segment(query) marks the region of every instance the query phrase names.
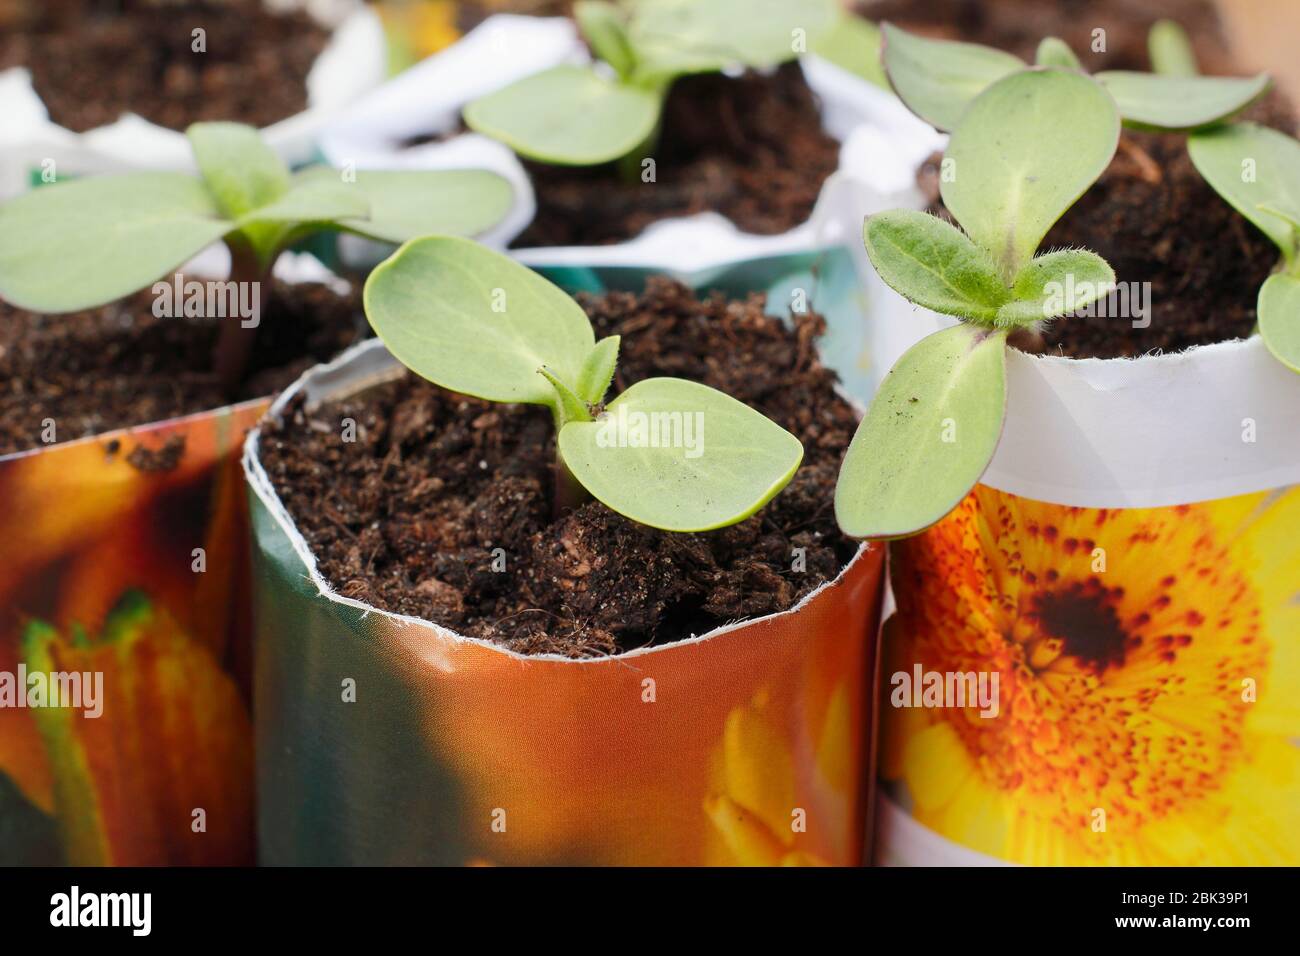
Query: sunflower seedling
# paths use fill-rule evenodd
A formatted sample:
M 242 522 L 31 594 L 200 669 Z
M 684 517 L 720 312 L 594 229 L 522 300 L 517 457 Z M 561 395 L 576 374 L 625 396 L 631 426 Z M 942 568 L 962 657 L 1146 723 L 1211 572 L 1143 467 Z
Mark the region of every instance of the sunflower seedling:
M 597 341 L 585 312 L 570 296 L 530 270 L 471 241 L 453 237 L 427 237 L 408 242 L 374 270 L 364 289 L 365 312 L 374 330 L 397 359 L 414 373 L 441 387 L 489 401 L 544 405 L 550 409 L 557 432 L 556 510 L 574 506 L 590 496 L 636 522 L 670 531 L 703 531 L 734 524 L 754 514 L 788 483 L 803 457 L 799 439 L 745 404 L 705 385 L 672 377 L 638 381 L 607 404 L 602 401 L 614 377 L 619 345 L 617 335 Z
M 348 172 L 316 166 L 293 174 L 251 127 L 230 123 L 200 123 L 186 131 L 199 173 L 149 172 L 100 176 L 38 188 L 0 207 L 0 297 L 23 309 L 48 313 L 71 312 L 103 305 L 135 292 L 167 275 L 212 243 L 222 239 L 231 251 L 231 283 L 258 283 L 267 278 L 281 250 L 318 230 L 343 231 L 394 244 L 431 232 L 473 234 L 487 229 L 506 215 L 513 197 L 504 178 L 485 171 Z M 214 357 L 214 368 L 227 388 L 236 384 L 248 358 L 256 329 L 235 321 L 223 323 Z
M 1008 333 L 1069 314 L 1110 293 L 1116 280 L 1112 268 L 1094 252 L 1071 250 L 1034 254 L 1049 229 L 1102 174 L 1117 148 L 1121 122 L 1113 99 L 1099 84 L 1077 72 L 1053 67 L 1011 72 L 974 98 L 953 131 L 945 158 L 956 172 L 940 185 L 943 201 L 962 229 L 929 214 L 907 210 L 886 211 L 868 218 L 863 235 L 869 257 L 884 282 L 917 305 L 960 318 L 960 324 L 925 337 L 904 354 L 885 378 L 845 456 L 835 494 L 836 521 L 853 537 L 892 538 L 916 533 L 944 518 L 976 483 L 991 461 L 1001 434 L 1005 411 L 1005 352 Z
M 1279 267 L 1262 284 L 1257 301 L 1258 330 L 1268 350 L 1287 367 L 1300 373 L 1300 143 L 1279 131 L 1245 122 L 1193 133 L 1188 144 L 1192 161 L 1205 180 L 1224 199 L 1280 248 Z
M 841 16 L 835 0 L 641 0 L 621 4 L 592 0 L 582 0 L 574 5 L 575 20 L 598 62 L 590 66 L 562 65 L 535 74 L 468 104 L 463 117 L 470 128 L 502 142 L 524 157 L 556 165 L 587 166 L 622 160 L 626 174 L 636 173 L 640 151 L 650 149 L 657 138 L 664 101 L 674 79 L 689 74 L 716 72 L 732 66 L 768 68 L 798 56 L 816 42 Z
M 1189 45 L 1175 24 L 1164 22 L 1156 25 L 1149 40 L 1153 61 L 1161 72 L 1103 71 L 1090 76 L 1114 98 L 1126 126 L 1165 130 L 1189 130 L 1219 122 L 1246 107 L 1267 90 L 1270 80 L 1264 73 L 1247 79 L 1197 76 Z M 887 23 L 882 26 L 884 68 L 895 91 L 907 107 L 939 130 L 952 130 L 975 97 L 994 82 L 1010 74 L 1028 69 L 1030 65 L 1010 53 L 978 44 L 922 38 Z M 1039 44 L 1035 66 L 1068 69 L 1087 76 L 1075 53 L 1061 39 L 1048 37 Z

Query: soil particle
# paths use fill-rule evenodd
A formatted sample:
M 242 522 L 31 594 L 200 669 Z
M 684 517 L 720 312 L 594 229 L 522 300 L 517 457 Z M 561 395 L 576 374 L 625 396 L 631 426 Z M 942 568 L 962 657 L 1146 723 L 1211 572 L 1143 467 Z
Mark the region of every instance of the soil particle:
M 170 471 L 175 469 L 183 456 L 186 445 L 185 435 L 171 435 L 161 446 L 151 448 L 139 443 L 126 457 L 127 463 L 138 471 L 149 473 L 161 473 Z
M 390 611 L 421 617 L 526 654 L 554 653 L 572 657 L 600 656 L 700 634 L 724 623 L 786 609 L 841 570 L 857 547 L 836 529 L 831 504 L 839 462 L 856 426 L 854 411 L 834 390 L 836 377 L 817 360 L 814 344 L 825 324 L 819 315 L 800 316 L 794 328 L 764 313 L 761 295 L 738 301 L 714 295 L 703 298 L 667 279 L 651 279 L 644 294 L 617 293 L 580 298 L 599 336 L 622 335 L 619 371 L 611 394 L 653 375 L 681 376 L 721 389 L 767 414 L 802 440 L 806 458 L 790 485 L 756 516 L 730 528 L 702 534 L 673 534 L 645 528 L 592 501 L 553 520 L 550 510 L 554 445 L 548 412 L 537 407 L 492 404 L 450 393 L 411 376 L 309 411 L 298 401 L 279 425 L 267 425 L 260 445 L 263 465 L 330 582 L 340 593 Z M 356 442 L 341 441 L 340 424 L 345 417 L 358 423 Z M 802 549 L 804 571 L 795 571 L 798 549 Z
M 54 122 L 80 133 L 115 121 L 130 111 L 167 128 L 181 130 L 197 120 L 231 120 L 263 127 L 300 112 L 307 106 L 306 78 L 316 58 L 328 43 L 330 33 L 301 11 L 273 12 L 260 0 L 18 0 L 0 23 L 0 69 L 25 65 Z M 195 30 L 202 29 L 203 51 L 194 51 Z

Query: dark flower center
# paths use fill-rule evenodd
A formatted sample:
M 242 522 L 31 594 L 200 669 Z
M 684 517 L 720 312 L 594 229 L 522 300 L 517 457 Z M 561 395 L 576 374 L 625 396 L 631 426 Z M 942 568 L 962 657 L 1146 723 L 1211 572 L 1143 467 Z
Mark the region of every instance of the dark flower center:
M 1035 612 L 1043 635 L 1060 639 L 1063 645 L 1061 653 L 1075 657 L 1099 674 L 1108 667 L 1123 665 L 1127 637 L 1109 593 L 1095 578 L 1083 583 L 1074 583 L 1060 590 L 1038 594 L 1034 600 Z

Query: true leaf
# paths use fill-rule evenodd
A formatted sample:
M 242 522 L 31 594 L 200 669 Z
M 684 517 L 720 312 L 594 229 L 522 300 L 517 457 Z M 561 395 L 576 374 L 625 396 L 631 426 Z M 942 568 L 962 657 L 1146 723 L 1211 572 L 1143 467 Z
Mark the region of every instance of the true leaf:
M 579 373 L 576 386 L 578 394 L 586 401 L 593 405 L 599 404 L 603 399 L 610 386 L 615 371 L 621 336 L 614 335 L 602 339 L 593 347 L 584 361 Z
M 504 217 L 514 201 L 513 189 L 504 177 L 486 170 L 437 170 L 357 171 L 350 181 L 344 181 L 337 170 L 319 167 L 300 173 L 295 182 L 330 182 L 337 188 L 350 191 L 368 212 L 364 217 L 342 218 L 339 225 L 348 231 L 385 242 L 400 243 L 412 238 L 434 234 L 471 236 L 485 231 Z
M 364 288 L 364 309 L 377 335 L 402 363 L 424 378 L 448 389 L 493 401 L 534 403 L 557 409 L 556 391 L 538 371 L 544 367 L 564 383 L 576 383 L 584 361 L 595 344 L 590 322 L 580 306 L 557 287 L 520 264 L 469 240 L 451 237 L 427 237 L 408 242 L 372 272 Z
M 223 217 L 210 193 L 197 178 L 180 173 L 140 173 L 109 177 L 80 179 L 35 189 L 0 207 L 0 296 L 19 307 L 44 312 L 66 312 L 96 306 L 134 292 L 170 272 L 231 230 L 234 224 Z
M 524 156 L 550 163 L 573 165 L 595 165 L 623 157 L 647 140 L 655 129 L 661 108 L 661 96 L 653 90 L 609 80 L 582 66 L 561 65 L 524 79 L 469 104 L 464 111 L 465 122 L 476 131 L 500 140 Z
M 1300 143 L 1281 132 L 1251 123 L 1240 123 L 1197 132 L 1189 136 L 1188 147 L 1191 158 L 1197 169 L 1218 194 L 1269 237 L 1290 261 L 1295 257 L 1295 229 L 1287 219 L 1267 211 L 1263 207 L 1300 212 Z
M 246 125 L 227 122 L 194 123 L 187 129 L 186 134 L 202 177 L 222 211 L 231 219 L 238 219 L 252 210 L 268 205 L 283 196 L 289 190 L 290 176 L 287 166 L 263 141 L 255 129 Z
M 1266 346 L 1275 357 L 1293 371 L 1300 372 L 1300 279 L 1290 275 L 1276 274 L 1269 277 L 1261 288 L 1257 305 L 1259 330 Z
M 991 253 L 1009 282 L 1031 257 L 1050 228 L 1108 166 L 1118 144 L 1120 121 L 1112 98 L 1092 80 L 1078 73 L 1051 68 L 1018 72 L 996 82 L 973 101 L 954 130 L 945 158 L 953 163 L 954 175 L 941 181 L 941 193 L 947 207 L 969 236 Z
M 733 64 L 765 69 L 789 60 L 815 45 L 819 38 L 834 25 L 840 14 L 837 0 L 639 0 L 633 5 L 627 34 L 638 61 L 638 75 L 647 79 L 659 79 L 683 74 L 718 70 Z
M 1176 22 L 1164 18 L 1154 24 L 1148 36 L 1148 49 L 1154 72 L 1165 75 L 1186 77 L 1195 76 L 1199 73 L 1194 52 L 1187 34 Z
M 884 39 L 883 62 L 891 83 L 905 105 L 920 117 L 941 130 L 953 129 L 967 106 L 995 81 L 1026 68 L 1026 64 L 1014 55 L 981 45 L 919 37 L 886 23 L 882 28 Z
M 618 7 L 604 0 L 580 0 L 573 5 L 573 16 L 594 54 L 607 63 L 624 79 L 630 75 L 635 65 L 635 57 L 627 37 L 625 17 Z
M 1053 66 L 1073 70 L 1083 70 L 1082 66 L 1078 58 L 1070 47 L 1062 39 L 1055 37 L 1046 37 L 1040 43 L 1036 51 L 1035 64 L 1047 67 Z
M 846 452 L 835 493 L 835 514 L 842 531 L 855 538 L 894 538 L 916 533 L 939 521 L 955 507 L 980 478 L 991 460 L 1001 434 L 1005 408 L 1005 334 L 963 324 L 930 335 L 909 349 L 887 375 Z
M 1094 253 L 1084 250 L 1061 250 L 1033 258 L 1018 274 L 1011 290 L 1011 300 L 999 309 L 996 323 L 999 327 L 1032 326 L 1046 320 L 1070 314 L 1109 294 L 1115 287 L 1115 273 L 1106 261 Z
M 1095 78 L 1114 98 L 1125 121 L 1140 126 L 1174 130 L 1193 129 L 1221 121 L 1242 109 L 1265 92 L 1269 85 L 1269 78 L 1264 74 L 1251 78 L 1235 78 L 1163 75 L 1124 71 L 1107 71 L 1096 74 Z
M 882 35 L 880 29 L 873 23 L 860 17 L 846 14 L 837 20 L 833 27 L 825 32 L 812 47 L 813 53 L 885 90 L 890 90 L 889 80 L 881 60 Z
M 612 401 L 598 421 L 567 423 L 559 434 L 559 452 L 571 472 L 592 495 L 612 509 L 643 524 L 671 531 L 704 531 L 736 523 L 756 512 L 786 485 L 802 460 L 803 447 L 795 436 L 741 402 L 707 386 L 681 379 L 655 378 L 636 383 Z M 653 439 L 660 447 L 648 447 Z
M 1010 295 L 990 255 L 952 225 L 934 216 L 912 210 L 892 210 L 868 217 L 864 229 L 864 240 L 870 260 L 883 280 L 907 299 L 926 308 L 991 324 Z

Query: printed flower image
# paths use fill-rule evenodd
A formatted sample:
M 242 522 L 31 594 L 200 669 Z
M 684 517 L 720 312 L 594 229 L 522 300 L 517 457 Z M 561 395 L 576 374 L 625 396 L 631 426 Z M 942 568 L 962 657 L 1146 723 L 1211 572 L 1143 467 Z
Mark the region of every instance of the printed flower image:
M 952 515 L 924 534 L 895 545 L 893 579 L 899 611 L 886 629 L 882 683 L 897 671 L 1000 672 L 999 715 L 981 719 L 977 707 L 896 709 L 882 692 L 880 770 L 888 791 L 917 821 L 951 841 L 1003 860 L 1030 865 L 1297 865 L 1300 853 L 1300 541 L 1287 531 L 1300 519 L 1300 487 L 1169 508 L 1095 509 L 1043 504 L 978 485 Z

